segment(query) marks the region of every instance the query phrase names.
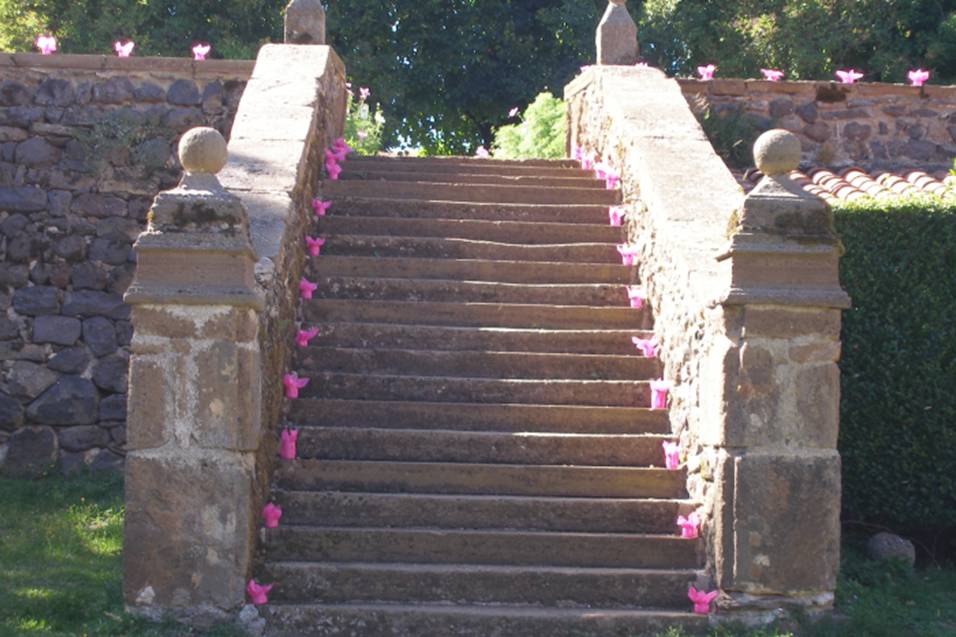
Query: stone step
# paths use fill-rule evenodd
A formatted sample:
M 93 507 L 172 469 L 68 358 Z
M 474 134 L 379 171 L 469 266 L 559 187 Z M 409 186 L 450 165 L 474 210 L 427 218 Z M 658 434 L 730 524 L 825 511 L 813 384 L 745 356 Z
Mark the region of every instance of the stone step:
M 270 603 L 403 603 L 505 604 L 570 608 L 687 608 L 687 585 L 696 583 L 698 574 L 695 570 L 672 570 L 522 566 L 496 566 L 465 564 L 417 564 L 268 562 L 262 570 L 261 581 L 277 583 L 270 593 Z
M 455 495 L 289 491 L 278 491 L 274 500 L 284 509 L 282 524 L 301 525 L 326 525 L 338 527 L 416 527 L 474 529 L 505 528 L 522 530 L 659 534 L 665 535 L 675 533 L 677 516 L 693 511 L 694 505 L 688 501 L 672 499 L 526 497 L 491 495 Z
M 611 249 L 622 241 L 621 228 L 595 224 L 553 223 L 481 220 L 469 219 L 432 219 L 353 217 L 329 215 L 315 221 L 313 234 L 331 237 L 342 234 L 428 238 L 447 238 L 505 242 L 517 245 L 548 245 L 568 243 L 607 243 Z
M 311 347 L 299 353 L 296 364 L 302 374 L 317 372 L 332 373 L 379 375 L 400 375 L 503 379 L 621 380 L 626 381 L 653 380 L 661 377 L 662 368 L 658 361 L 635 355 L 624 356 L 511 352 L 443 351 L 386 349 L 381 348 L 369 349 Z
M 608 205 L 579 204 L 575 205 L 545 204 L 520 204 L 496 202 L 481 202 L 378 198 L 367 196 L 337 197 L 328 212 L 328 216 L 425 219 L 489 220 L 499 222 L 545 222 L 584 225 L 608 226 Z M 617 228 L 617 237 L 623 236 L 621 228 Z
M 350 428 L 346 429 L 309 427 L 300 430 L 297 448 L 299 457 L 305 459 L 434 462 L 452 462 L 500 464 L 616 466 L 663 466 L 662 443 L 670 437 L 652 435 L 588 434 L 556 434 L 448 431 L 423 429 L 417 430 Z
M 281 464 L 276 475 L 279 487 L 286 490 L 351 491 L 368 492 L 540 496 L 630 498 L 686 498 L 685 472 L 653 468 L 439 463 L 368 461 L 297 460 Z
M 352 196 L 398 199 L 414 199 L 419 200 L 535 204 L 563 204 L 616 205 L 621 202 L 621 192 L 617 191 L 582 188 L 472 184 L 454 184 L 444 183 L 387 181 L 326 180 L 321 183 L 320 190 L 322 199 L 335 199 Z
M 589 307 L 585 306 L 478 303 L 449 303 L 393 301 L 364 301 L 329 299 L 319 299 L 303 302 L 303 319 L 311 324 L 351 322 L 488 328 L 563 329 L 587 329 L 642 330 L 651 329 L 653 324 L 651 313 L 646 307 L 640 310 L 622 307 Z
M 308 398 L 443 402 L 575 405 L 633 407 L 648 407 L 650 403 L 649 381 L 513 379 L 396 375 L 377 374 L 373 375 L 313 372 L 306 370 L 301 376 L 311 380 L 299 395 Z
M 416 171 L 382 170 L 366 169 L 366 167 L 349 166 L 345 164 L 339 180 L 446 183 L 455 184 L 477 184 L 585 188 L 600 190 L 606 190 L 605 182 L 597 179 L 592 175 L 556 175 L 510 174 L 475 172 L 463 167 L 459 172 L 420 170 Z
M 635 336 L 648 339 L 653 337 L 653 332 L 646 330 L 540 330 L 409 325 L 370 323 L 326 323 L 321 326 L 321 332 L 311 344 L 329 347 L 358 348 L 415 349 L 449 351 L 533 352 L 550 353 L 604 354 L 627 356 L 639 355 L 631 340 Z
M 546 405 L 439 403 L 332 399 L 328 400 L 300 399 L 292 401 L 289 407 L 289 419 L 298 427 L 316 426 L 320 427 L 422 429 L 473 431 L 609 434 L 671 434 L 667 411 L 642 408 L 593 407 Z
M 315 259 L 312 266 L 318 277 L 361 277 L 370 278 L 381 277 L 415 279 L 436 279 L 468 281 L 484 281 L 502 283 L 595 283 L 628 285 L 636 282 L 636 269 L 620 265 L 549 262 L 401 258 L 344 256 L 325 256 Z
M 584 283 L 560 284 L 503 283 L 486 281 L 465 281 L 450 279 L 418 279 L 351 277 L 320 277 L 323 262 L 318 260 L 313 268 L 319 270 L 308 275 L 320 284 L 312 298 L 402 301 L 508 303 L 577 305 L 594 307 L 603 306 L 629 306 L 626 287 L 619 284 L 588 284 Z
M 426 170 L 433 172 L 448 170 L 459 172 L 463 167 L 469 170 L 484 169 L 492 171 L 496 174 L 509 174 L 522 170 L 534 172 L 545 170 L 582 172 L 578 162 L 568 159 L 550 160 L 546 159 L 522 160 L 505 160 L 456 156 L 424 157 L 352 156 L 342 164 L 344 168 L 363 169 L 411 171 Z
M 354 605 L 293 605 L 271 604 L 261 608 L 273 637 L 438 637 L 568 637 L 653 635 L 677 626 L 696 633 L 706 630 L 709 621 L 707 616 L 675 611 L 538 608 L 502 606 L 422 605 L 382 604 Z
M 407 562 L 430 564 L 480 564 L 634 568 L 661 568 L 690 569 L 698 567 L 697 541 L 662 535 L 614 534 L 480 530 L 351 528 L 295 526 L 281 526 L 276 529 L 265 529 L 263 546 L 268 561 Z
M 403 237 L 352 235 L 333 235 L 322 249 L 322 255 L 343 256 L 433 258 L 519 261 L 562 261 L 566 263 L 598 263 L 619 264 L 621 260 L 615 246 L 609 243 L 579 243 L 544 245 L 525 245 L 467 239 L 448 239 L 424 237 Z

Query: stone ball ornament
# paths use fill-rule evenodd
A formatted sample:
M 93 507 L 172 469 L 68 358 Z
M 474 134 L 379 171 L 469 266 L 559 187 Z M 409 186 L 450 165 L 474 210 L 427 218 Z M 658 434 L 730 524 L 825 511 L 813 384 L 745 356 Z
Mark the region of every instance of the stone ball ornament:
M 178 156 L 185 171 L 189 174 L 218 174 L 226 164 L 228 157 L 227 143 L 222 135 L 215 129 L 208 127 L 197 127 L 186 132 L 181 138 L 178 148 Z
M 764 132 L 757 140 L 754 146 L 754 157 L 756 167 L 766 176 L 784 175 L 798 168 L 801 158 L 801 143 L 798 137 L 789 131 L 777 129 Z

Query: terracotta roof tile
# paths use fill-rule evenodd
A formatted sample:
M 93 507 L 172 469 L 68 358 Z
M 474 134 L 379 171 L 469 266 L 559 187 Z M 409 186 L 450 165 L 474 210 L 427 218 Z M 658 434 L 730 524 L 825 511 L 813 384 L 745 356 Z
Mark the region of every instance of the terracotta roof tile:
M 826 168 L 818 167 L 804 171 L 793 171 L 790 177 L 807 191 L 832 203 L 842 201 L 854 201 L 870 197 L 880 199 L 890 199 L 918 195 L 927 195 L 956 198 L 956 177 L 942 170 L 931 174 L 918 170 L 887 171 L 870 173 L 859 167 L 846 168 L 836 172 Z M 735 173 L 736 178 L 747 193 L 764 177 L 758 170 L 752 169 L 742 173 Z

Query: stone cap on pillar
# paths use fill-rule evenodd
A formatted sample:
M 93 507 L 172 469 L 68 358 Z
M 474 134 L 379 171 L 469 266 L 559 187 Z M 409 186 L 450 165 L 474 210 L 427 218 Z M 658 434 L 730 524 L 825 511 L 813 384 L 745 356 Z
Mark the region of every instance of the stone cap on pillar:
M 255 255 L 251 244 L 247 214 L 240 200 L 221 185 L 216 175 L 225 165 L 228 155 L 226 142 L 219 132 L 211 128 L 202 127 L 189 130 L 179 143 L 179 158 L 185 173 L 177 188 L 157 194 L 149 213 L 147 230 L 141 233 L 134 246 L 137 257 L 137 266 L 134 280 L 123 299 L 130 304 L 165 304 L 246 306 L 261 309 L 265 299 L 254 278 Z
M 285 9 L 284 26 L 284 40 L 286 44 L 315 45 L 326 45 L 326 12 L 320 0 L 291 0 Z
M 598 65 L 633 65 L 637 63 L 639 58 L 639 47 L 637 37 L 637 27 L 626 7 L 626 0 L 609 0 L 608 6 L 597 29 L 596 44 Z
M 792 180 L 789 174 L 799 166 L 802 151 L 799 139 L 790 132 L 778 129 L 766 132 L 757 141 L 754 148 L 755 164 L 765 176 L 744 201 L 742 208 L 733 215 L 728 226 L 729 243 L 719 258 L 729 279 L 729 289 L 716 300 L 717 304 L 732 305 L 761 303 L 836 308 L 849 308 L 850 299 L 840 286 L 838 264 L 844 248 L 834 230 L 832 211 L 825 201 L 807 192 Z

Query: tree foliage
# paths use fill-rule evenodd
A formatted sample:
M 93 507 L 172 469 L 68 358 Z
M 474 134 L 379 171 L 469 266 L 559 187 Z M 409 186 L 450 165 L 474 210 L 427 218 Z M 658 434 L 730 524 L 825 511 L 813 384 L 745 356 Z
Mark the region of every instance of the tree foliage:
M 505 125 L 496 131 L 494 145 L 494 157 L 502 159 L 532 159 L 539 158 L 548 159 L 563 158 L 565 154 L 566 125 L 565 120 L 565 104 L 563 100 L 556 98 L 548 91 L 538 95 L 521 116 L 521 123 Z

